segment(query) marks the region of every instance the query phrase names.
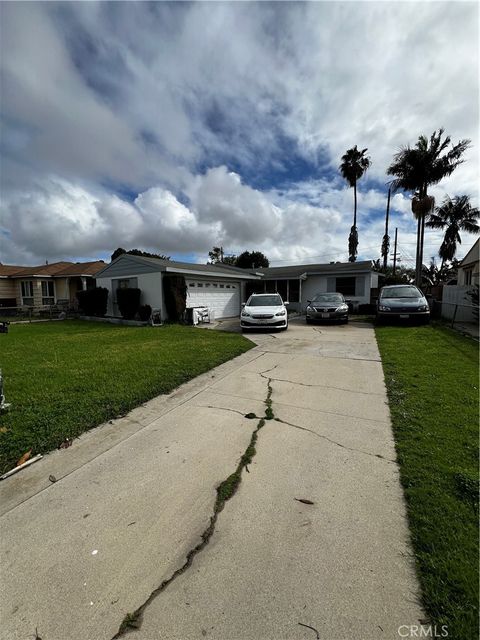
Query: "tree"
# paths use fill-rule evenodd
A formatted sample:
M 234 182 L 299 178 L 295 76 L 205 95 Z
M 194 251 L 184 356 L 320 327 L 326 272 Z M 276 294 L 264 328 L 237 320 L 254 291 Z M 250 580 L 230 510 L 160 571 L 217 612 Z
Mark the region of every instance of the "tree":
M 386 213 L 385 230 L 384 235 L 382 239 L 381 254 L 383 258 L 383 266 L 386 270 L 387 266 L 388 258 L 390 246 L 390 237 L 388 234 L 389 214 L 391 191 L 389 187 L 388 193 Z
M 344 154 L 341 159 L 341 164 L 339 168 L 342 176 L 354 190 L 354 215 L 353 224 L 350 231 L 349 240 L 349 262 L 356 262 L 358 242 L 358 232 L 356 223 L 357 219 L 357 193 L 356 186 L 358 181 L 371 165 L 370 158 L 365 155 L 368 149 L 358 150 L 356 145 Z
M 236 260 L 235 265 L 240 268 L 249 269 L 265 267 L 269 267 L 269 260 L 262 252 L 258 251 L 245 251 L 241 254 L 240 254 Z
M 394 160 L 387 170 L 387 174 L 396 177 L 389 183 L 393 192 L 400 190 L 412 193 L 412 210 L 417 220 L 417 241 L 415 279 L 415 284 L 420 287 L 423 258 L 423 245 L 425 221 L 426 216 L 431 213 L 434 206 L 434 200 L 427 192 L 429 187 L 438 183 L 453 172 L 457 166 L 463 162 L 462 156 L 470 144 L 470 140 L 466 139 L 460 141 L 449 150 L 447 150 L 451 140 L 448 135 L 443 141 L 444 128 L 433 132 L 429 140 L 425 135 L 420 135 L 414 148 L 407 146 L 394 155 Z
M 212 251 L 209 251 L 209 263 L 212 264 L 222 263 L 234 266 L 238 257 L 234 255 L 224 255 L 223 247 L 213 247 Z
M 151 253 L 136 249 L 132 249 L 127 251 L 122 248 L 118 248 L 111 254 L 111 260 L 112 262 L 118 257 L 123 254 L 135 255 L 135 256 L 155 258 L 165 260 L 170 260 L 170 256 L 166 256 L 162 254 Z
M 426 223 L 427 226 L 434 229 L 445 229 L 444 238 L 439 250 L 439 255 L 442 259 L 442 268 L 446 261 L 451 261 L 455 256 L 457 249 L 457 243 L 461 244 L 460 230 L 471 233 L 478 233 L 480 229 L 477 221 L 479 216 L 479 209 L 471 206 L 468 195 L 457 196 L 452 199 L 447 195 L 441 205 L 435 208 L 435 212 L 430 215 Z

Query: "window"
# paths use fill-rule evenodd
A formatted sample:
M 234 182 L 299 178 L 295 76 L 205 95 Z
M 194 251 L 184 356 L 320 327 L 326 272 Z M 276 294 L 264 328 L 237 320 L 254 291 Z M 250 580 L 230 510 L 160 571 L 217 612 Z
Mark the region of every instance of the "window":
M 208 283 L 205 283 L 205 286 L 206 288 L 211 286 L 210 283 L 206 282 Z
M 287 287 L 287 280 L 277 280 L 276 283 L 277 292 L 279 293 L 281 297 L 284 301 L 288 300 Z
M 194 286 L 195 288 L 195 283 L 191 282 L 193 283 L 189 283 L 189 287 L 193 288 Z
M 226 286 L 223 284 L 218 285 L 221 287 L 219 288 L 223 288 Z
M 336 291 L 343 294 L 348 296 L 355 295 L 355 291 L 356 279 L 355 277 L 336 277 Z
M 49 280 L 41 282 L 42 294 L 42 305 L 51 305 L 55 303 L 55 299 L 54 280 Z
M 33 281 L 21 281 L 22 304 L 25 305 L 33 306 L 34 302 L 33 291 Z
M 217 283 L 213 283 L 213 287 L 216 288 L 218 287 Z
M 203 283 L 197 283 L 197 287 L 199 288 L 203 288 Z
M 464 284 L 467 285 L 471 285 L 472 283 L 472 276 L 473 270 L 471 269 L 469 269 L 464 271 Z

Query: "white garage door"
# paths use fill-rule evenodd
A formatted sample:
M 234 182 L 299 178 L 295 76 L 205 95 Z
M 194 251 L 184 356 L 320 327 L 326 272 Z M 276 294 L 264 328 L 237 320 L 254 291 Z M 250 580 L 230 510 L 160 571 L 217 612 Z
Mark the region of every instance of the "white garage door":
M 216 318 L 225 318 L 238 316 L 240 311 L 240 283 L 229 283 L 213 281 L 187 280 L 188 293 L 187 296 L 187 307 L 205 306 L 214 312 Z

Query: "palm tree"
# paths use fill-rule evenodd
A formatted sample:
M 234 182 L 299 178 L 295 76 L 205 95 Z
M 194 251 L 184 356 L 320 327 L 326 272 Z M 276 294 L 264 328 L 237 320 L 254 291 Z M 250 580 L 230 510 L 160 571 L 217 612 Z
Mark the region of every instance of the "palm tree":
M 429 218 L 426 223 L 427 226 L 434 229 L 445 229 L 444 238 L 439 250 L 439 255 L 442 259 L 442 268 L 446 261 L 451 261 L 455 256 L 457 249 L 457 243 L 461 244 L 460 230 L 470 233 L 478 233 L 480 229 L 477 221 L 479 216 L 479 209 L 471 206 L 469 197 L 467 195 L 457 196 L 452 199 L 447 195 L 441 205 L 435 208 L 435 213 L 430 214 Z
M 394 156 L 394 160 L 387 170 L 388 174 L 396 177 L 390 184 L 393 191 L 409 191 L 413 194 L 412 203 L 412 210 L 418 221 L 417 230 L 416 273 L 415 284 L 421 287 L 421 277 L 423 258 L 423 245 L 425 218 L 434 208 L 434 199 L 426 193 L 429 187 L 438 183 L 453 172 L 457 166 L 463 162 L 461 157 L 470 144 L 470 140 L 466 139 L 460 141 L 449 150 L 446 149 L 450 144 L 451 140 L 449 136 L 442 140 L 445 129 L 441 128 L 438 132 L 434 131 L 429 141 L 426 136 L 420 136 L 414 148 L 408 146 L 404 148 Z
M 358 150 L 356 145 L 344 154 L 341 159 L 341 164 L 339 168 L 342 176 L 354 190 L 354 218 L 349 237 L 349 262 L 356 262 L 358 242 L 358 232 L 356 223 L 357 213 L 357 192 L 356 188 L 357 182 L 363 175 L 370 166 L 371 162 L 370 158 L 365 155 L 368 149 Z
M 385 233 L 382 239 L 381 254 L 383 258 L 383 268 L 386 269 L 387 267 L 388 257 L 390 246 L 390 237 L 388 234 L 389 214 L 391 191 L 389 187 L 388 193 L 386 213 L 385 228 Z

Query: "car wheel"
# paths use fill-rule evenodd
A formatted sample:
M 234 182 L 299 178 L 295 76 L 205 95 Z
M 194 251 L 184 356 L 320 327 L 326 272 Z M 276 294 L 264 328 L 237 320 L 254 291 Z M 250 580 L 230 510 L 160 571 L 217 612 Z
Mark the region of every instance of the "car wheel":
M 346 318 L 343 322 L 343 324 L 348 324 L 349 322 L 349 318 Z

